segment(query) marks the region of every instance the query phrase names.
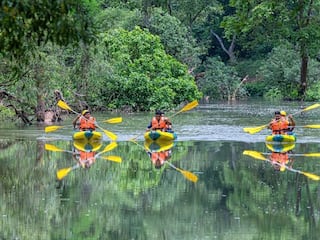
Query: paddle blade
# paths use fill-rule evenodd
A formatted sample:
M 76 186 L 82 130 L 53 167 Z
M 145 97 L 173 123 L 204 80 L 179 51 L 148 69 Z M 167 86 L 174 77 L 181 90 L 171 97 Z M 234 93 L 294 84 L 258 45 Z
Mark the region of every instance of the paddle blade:
M 106 136 L 108 136 L 112 141 L 116 141 L 117 139 L 117 135 L 116 135 L 113 133 L 107 130 L 103 129 L 102 129 Z
M 260 126 L 257 127 L 254 127 L 250 128 L 250 127 L 242 129 L 245 130 L 243 131 L 250 134 L 254 134 L 259 132 L 268 126 L 268 124 Z
M 185 112 L 190 110 L 196 107 L 197 105 L 198 107 L 198 102 L 199 101 L 195 100 L 189 103 L 178 112 Z
M 59 100 L 57 104 L 59 107 L 65 110 L 73 111 L 68 105 L 68 104 L 61 100 Z
M 122 162 L 122 158 L 119 156 L 102 156 L 103 159 L 115 162 L 120 163 Z
M 198 102 L 199 101 L 195 100 L 189 103 L 185 106 L 179 111 L 171 116 L 169 117 L 171 118 L 180 113 L 188 111 L 196 107 L 197 105 L 198 107 Z
M 183 170 L 179 169 L 176 170 L 178 170 L 183 174 L 185 178 L 191 181 L 196 183 L 198 181 L 198 177 L 194 174 L 188 171 Z
M 313 125 L 308 125 L 302 126 L 305 128 L 310 128 L 319 129 L 320 128 L 320 124 L 317 124 Z
M 45 128 L 45 132 L 47 133 L 48 132 L 52 132 L 57 130 L 61 128 L 63 128 L 63 126 L 49 126 Z
M 121 123 L 122 121 L 122 117 L 116 117 L 118 118 L 114 118 L 102 121 L 105 123 L 109 123 L 112 124 Z
M 54 145 L 49 144 L 45 144 L 45 149 L 51 151 L 64 152 L 65 150 L 59 148 Z
M 308 154 L 303 154 L 303 156 L 312 157 L 320 157 L 320 153 L 306 153 Z
M 69 174 L 69 172 L 74 168 L 70 167 L 68 168 L 60 169 L 59 172 L 58 170 L 56 175 L 58 180 L 61 180 L 62 179 Z
M 263 160 L 267 160 L 267 158 L 261 154 L 262 153 L 256 151 L 244 150 L 243 153 L 243 155 L 247 155 L 252 157 L 256 159 Z
M 315 103 L 317 104 L 314 104 L 308 107 L 304 108 L 301 112 L 307 111 L 320 107 L 320 104 L 319 103 Z
M 318 181 L 320 180 L 320 176 L 310 173 L 304 172 L 301 171 L 302 174 L 308 177 L 313 180 Z
M 110 151 L 117 147 L 118 146 L 116 142 L 112 142 L 106 146 L 99 154 Z

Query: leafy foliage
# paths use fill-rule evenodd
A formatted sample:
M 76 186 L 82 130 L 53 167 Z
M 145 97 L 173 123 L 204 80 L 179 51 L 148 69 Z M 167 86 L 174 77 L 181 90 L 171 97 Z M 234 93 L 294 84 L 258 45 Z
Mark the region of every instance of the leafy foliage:
M 226 65 L 219 59 L 215 58 L 211 58 L 206 62 L 205 69 L 206 75 L 201 81 L 199 85 L 204 94 L 211 97 L 213 99 L 231 99 L 234 92 L 239 86 L 241 79 L 238 75 L 235 68 Z M 240 97 L 246 95 L 246 93 L 242 86 L 240 89 Z
M 124 105 L 136 110 L 148 110 L 158 108 L 173 108 L 175 104 L 178 104 L 184 101 L 189 101 L 197 99 L 201 96 L 197 89 L 192 77 L 187 72 L 187 67 L 165 53 L 159 38 L 137 27 L 132 31 L 127 31 L 123 29 L 116 29 L 105 34 L 103 40 L 105 44 L 107 57 L 118 83 L 111 91 L 118 96 L 110 101 L 116 106 L 120 107 Z M 104 93 L 110 96 L 111 92 Z
M 0 48 L 1 52 L 9 53 L 7 55 L 19 57 L 35 47 L 48 42 L 49 41 L 62 45 L 66 45 L 76 41 L 90 41 L 91 34 L 93 30 L 90 19 L 85 6 L 82 1 L 75 0 L 55 1 L 31 0 L 17 1 L 5 0 L 1 2 L 0 14 L 2 15 L 0 23 Z

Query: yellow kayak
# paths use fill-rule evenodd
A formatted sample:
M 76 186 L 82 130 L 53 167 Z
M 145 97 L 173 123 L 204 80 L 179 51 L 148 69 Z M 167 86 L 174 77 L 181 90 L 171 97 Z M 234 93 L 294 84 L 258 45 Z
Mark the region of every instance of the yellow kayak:
M 73 134 L 73 140 L 85 140 L 89 141 L 89 140 L 91 141 L 102 140 L 102 134 L 101 132 L 93 131 L 78 131 Z
M 144 142 L 144 146 L 147 151 L 152 152 L 158 152 L 165 151 L 170 149 L 174 146 L 175 142 L 173 140 L 169 141 L 163 141 L 159 140 L 153 141 L 147 140 Z
M 74 140 L 73 142 L 73 146 L 77 149 L 81 151 L 88 152 L 97 151 L 101 148 L 102 144 L 102 141 L 100 140 L 95 140 L 89 141 L 85 139 L 86 140 Z
M 158 130 L 151 130 L 153 131 L 149 131 L 145 132 L 144 137 L 146 141 L 156 141 L 154 140 L 169 141 L 176 140 L 177 138 L 177 134 L 173 132 L 165 132 Z
M 275 152 L 282 153 L 287 152 L 295 148 L 295 144 L 294 142 L 292 143 L 283 143 L 280 142 L 276 143 L 266 143 L 266 146 L 270 151 Z
M 268 142 L 285 142 L 289 143 L 290 142 L 292 143 L 296 141 L 296 136 L 295 134 L 287 135 L 280 134 L 276 134 L 274 135 L 270 135 L 266 137 L 265 141 Z

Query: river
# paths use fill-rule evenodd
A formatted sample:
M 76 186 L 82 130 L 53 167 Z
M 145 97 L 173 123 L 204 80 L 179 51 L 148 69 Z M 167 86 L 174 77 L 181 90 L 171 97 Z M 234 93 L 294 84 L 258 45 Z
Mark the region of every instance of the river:
M 71 170 L 59 181 L 56 174 L 63 169 L 71 168 L 77 164 L 69 151 L 73 150 L 72 135 L 74 131 L 71 126 L 72 114 L 62 123 L 64 127 L 49 133 L 44 132 L 44 126 L 32 126 L 18 127 L 5 124 L 0 127 L 0 150 L 1 173 L 0 197 L 1 223 L 0 239 L 149 239 L 193 239 L 257 239 L 261 240 L 278 239 L 317 239 L 320 231 L 320 184 L 312 178 L 320 175 L 320 157 L 307 155 L 319 152 L 320 129 L 303 127 L 309 124 L 319 124 L 320 108 L 300 113 L 305 108 L 315 103 L 284 102 L 280 104 L 261 101 L 248 101 L 229 104 L 225 102 L 199 105 L 196 109 L 178 114 L 172 118 L 174 129 L 178 136 L 171 150 L 170 162 L 172 166 L 165 164 L 159 169 L 155 168 L 144 148 L 143 134 L 152 116 L 152 113 L 118 113 L 96 114 L 99 125 L 118 136 L 117 147 L 105 153 L 110 159 L 100 158 L 88 169 L 80 167 Z M 291 151 L 290 168 L 277 172 L 267 157 L 272 153 L 263 140 L 271 132 L 265 129 L 253 135 L 243 132 L 243 127 L 254 127 L 266 124 L 272 119 L 274 110 L 284 110 L 294 115 L 297 125 L 296 129 L 297 141 Z M 123 122 L 119 124 L 106 124 L 103 120 L 119 116 L 123 117 Z M 267 159 L 262 159 L 242 154 L 245 150 L 263 154 Z M 101 150 L 110 143 L 108 137 L 104 136 Z M 60 150 L 45 150 L 45 144 L 50 144 Z M 198 182 L 191 181 L 188 174 L 194 174 L 198 177 Z M 111 160 L 111 155 L 121 159 L 121 163 Z M 168 117 L 176 112 L 167 112 Z M 129 141 L 136 137 L 136 142 Z

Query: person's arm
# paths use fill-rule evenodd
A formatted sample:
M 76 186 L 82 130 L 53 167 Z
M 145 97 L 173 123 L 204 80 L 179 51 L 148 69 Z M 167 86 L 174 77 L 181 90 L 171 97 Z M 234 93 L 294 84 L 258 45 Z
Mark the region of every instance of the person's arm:
M 80 114 L 73 120 L 73 124 L 74 128 L 76 128 L 77 122 L 81 116 Z
M 152 122 L 151 121 L 147 127 L 146 131 L 150 131 L 150 130 L 152 126 Z
M 290 128 L 289 126 L 290 131 L 293 131 L 296 124 L 294 120 L 292 115 L 290 115 L 288 116 L 289 124 Z

